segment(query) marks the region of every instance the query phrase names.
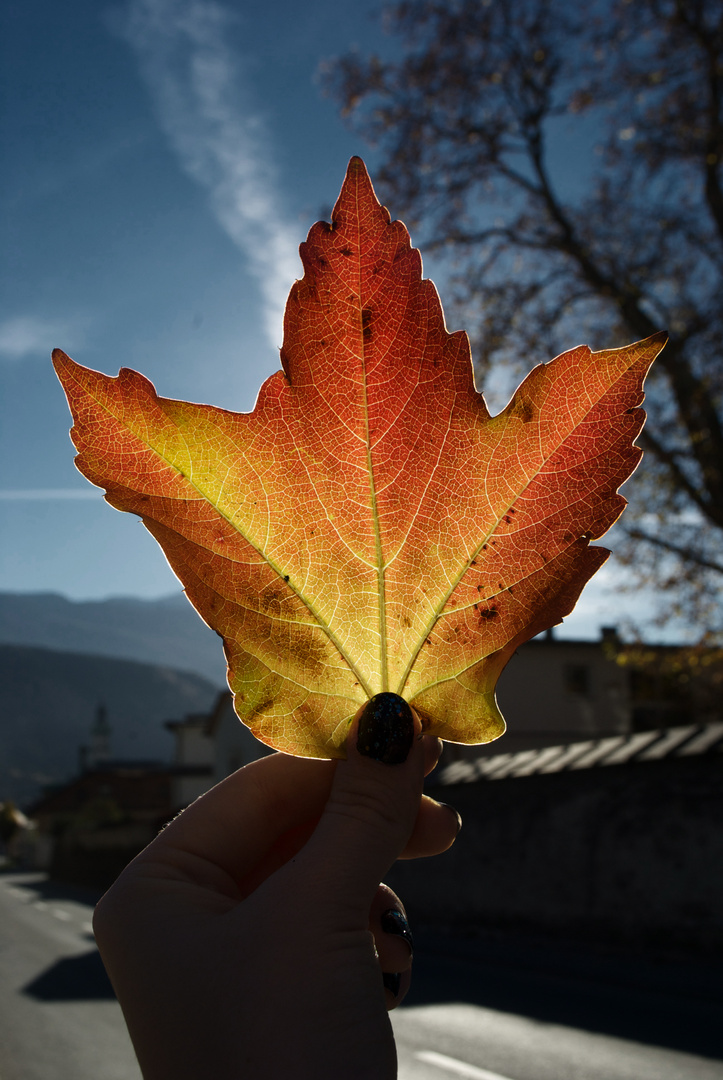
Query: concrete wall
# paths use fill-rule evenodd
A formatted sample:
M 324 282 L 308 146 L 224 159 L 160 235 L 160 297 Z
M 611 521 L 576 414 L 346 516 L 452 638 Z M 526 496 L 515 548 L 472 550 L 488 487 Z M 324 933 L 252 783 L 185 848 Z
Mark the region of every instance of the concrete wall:
M 425 924 L 459 930 L 496 927 L 516 927 L 601 941 L 696 950 L 723 949 L 723 790 L 720 755 L 711 755 L 431 788 L 428 793 L 460 810 L 464 826 L 452 850 L 433 859 L 397 863 L 386 879 L 408 906 L 411 918 Z

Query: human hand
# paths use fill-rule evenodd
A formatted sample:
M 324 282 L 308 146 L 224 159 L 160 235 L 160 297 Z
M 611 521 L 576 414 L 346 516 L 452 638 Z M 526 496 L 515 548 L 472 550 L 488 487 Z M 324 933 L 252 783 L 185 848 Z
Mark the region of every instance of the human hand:
M 411 957 L 400 900 L 379 882 L 396 858 L 433 855 L 450 847 L 460 824 L 454 811 L 422 795 L 423 776 L 434 767 L 441 749 L 440 740 L 422 736 L 420 722 L 400 697 L 380 694 L 354 720 L 347 743 L 347 760 L 338 762 L 302 759 L 276 753 L 239 770 L 187 808 L 128 866 L 97 907 L 94 924 L 98 945 L 117 994 L 146 1080 L 389 1080 L 396 1076 L 396 1055 L 387 1010 L 401 1000 L 409 986 Z

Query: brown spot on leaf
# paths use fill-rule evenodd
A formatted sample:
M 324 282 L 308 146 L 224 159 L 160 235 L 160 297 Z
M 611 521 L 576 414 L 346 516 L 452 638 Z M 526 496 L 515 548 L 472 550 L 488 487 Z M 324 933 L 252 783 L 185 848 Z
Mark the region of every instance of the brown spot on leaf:
M 303 666 L 308 677 L 318 679 L 326 669 L 327 653 L 325 645 L 318 635 L 312 632 L 302 632 L 289 635 L 281 627 L 278 636 L 271 630 L 269 643 L 274 647 L 285 652 L 287 656 L 298 662 Z
M 247 724 L 256 717 L 263 715 L 268 708 L 273 705 L 273 698 L 266 698 L 254 706 L 246 716 L 245 721 Z
M 534 404 L 530 401 L 520 399 L 514 403 L 511 412 L 522 420 L 523 423 L 530 423 L 534 418 L 536 409 Z

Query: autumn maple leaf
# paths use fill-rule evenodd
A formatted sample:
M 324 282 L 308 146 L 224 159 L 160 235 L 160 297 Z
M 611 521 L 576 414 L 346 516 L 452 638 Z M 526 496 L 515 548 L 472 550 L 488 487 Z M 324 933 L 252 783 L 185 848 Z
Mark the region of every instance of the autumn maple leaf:
M 364 701 L 379 691 L 394 691 L 414 705 L 429 732 L 459 742 L 489 742 L 505 729 L 493 693 L 498 676 L 517 646 L 570 613 L 584 584 L 609 554 L 589 545 L 614 523 L 626 502 L 616 491 L 637 465 L 641 451 L 632 444 L 642 425 L 642 378 L 665 341 L 662 334 L 623 349 L 595 352 L 581 346 L 533 369 L 502 413 L 492 418 L 474 385 L 467 335 L 447 332 L 436 288 L 421 277 L 421 260 L 404 226 L 379 205 L 361 159 L 353 158 L 330 224 L 317 223 L 300 249 L 305 275 L 292 288 L 285 313 L 282 367 L 261 388 L 255 408 L 249 415 L 161 398 L 145 377 L 124 368 L 115 379 L 84 368 L 56 349 L 53 359 L 73 412 L 77 467 L 91 482 L 105 488 L 108 503 L 143 518 L 203 619 L 223 637 L 237 714 L 262 741 L 287 752 L 324 757 L 341 755 L 350 719 Z

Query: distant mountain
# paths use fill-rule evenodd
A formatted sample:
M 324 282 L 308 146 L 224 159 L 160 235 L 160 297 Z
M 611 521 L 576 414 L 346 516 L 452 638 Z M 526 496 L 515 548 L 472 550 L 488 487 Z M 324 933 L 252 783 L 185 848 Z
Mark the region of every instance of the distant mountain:
M 87 744 L 98 706 L 104 704 L 111 729 L 111 756 L 118 759 L 170 761 L 174 742 L 163 721 L 182 718 L 188 713 L 209 711 L 218 693 L 218 687 L 202 677 L 162 666 L 17 645 L 0 645 L 0 801 L 8 797 L 23 806 L 38 795 L 43 785 L 65 781 L 78 773 L 79 746 Z
M 93 655 L 109 656 L 162 665 L 199 674 L 221 687 L 225 686 L 225 662 L 220 638 L 204 624 L 183 593 L 153 601 L 131 598 L 112 598 L 101 601 L 73 601 L 54 593 L 0 593 L 0 643 L 34 646 Z

